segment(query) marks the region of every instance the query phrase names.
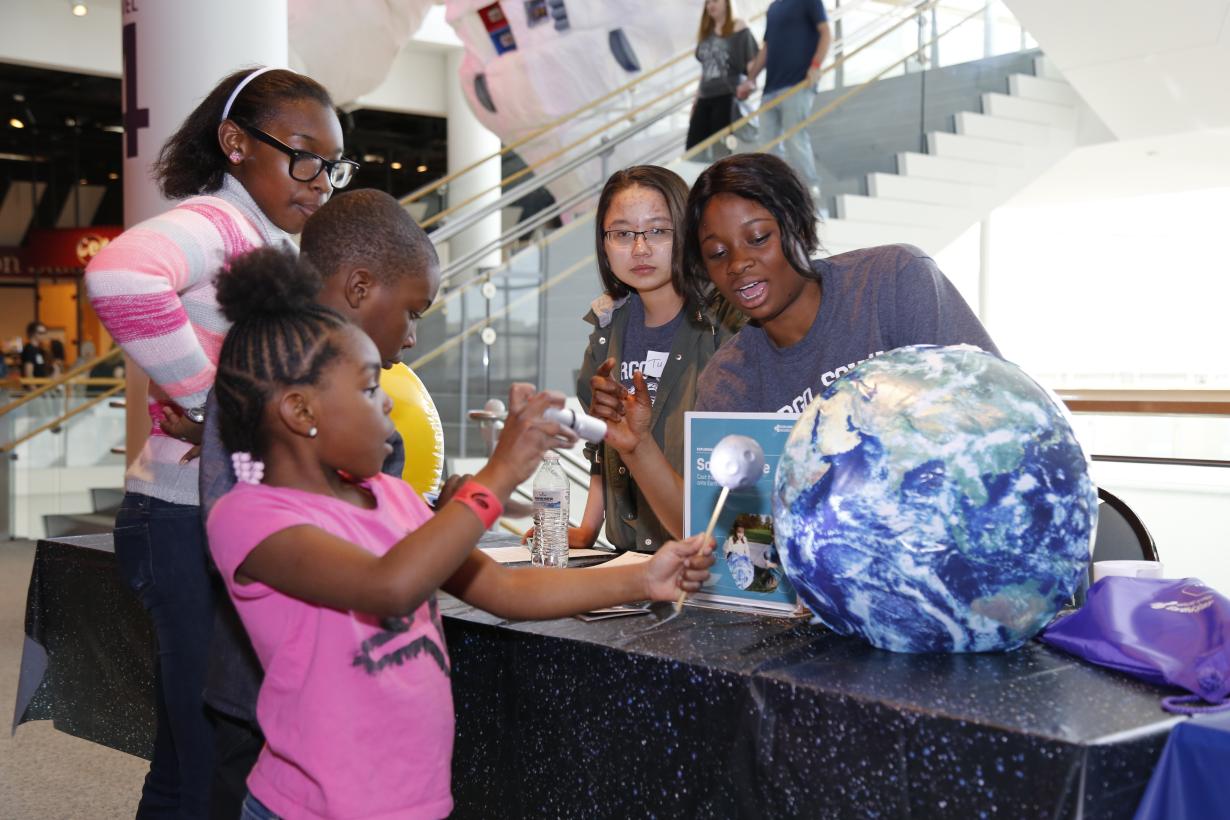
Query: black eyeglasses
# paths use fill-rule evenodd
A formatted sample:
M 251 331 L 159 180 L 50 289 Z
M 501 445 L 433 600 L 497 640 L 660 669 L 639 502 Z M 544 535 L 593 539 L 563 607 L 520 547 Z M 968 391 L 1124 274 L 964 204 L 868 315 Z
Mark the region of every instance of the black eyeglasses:
M 309 151 L 294 149 L 260 129 L 240 123 L 241 127 L 258 140 L 290 156 L 289 174 L 296 181 L 310 182 L 317 178 L 322 170 L 327 170 L 327 176 L 333 189 L 340 189 L 347 186 L 360 166 L 357 162 L 345 159 L 329 160 Z

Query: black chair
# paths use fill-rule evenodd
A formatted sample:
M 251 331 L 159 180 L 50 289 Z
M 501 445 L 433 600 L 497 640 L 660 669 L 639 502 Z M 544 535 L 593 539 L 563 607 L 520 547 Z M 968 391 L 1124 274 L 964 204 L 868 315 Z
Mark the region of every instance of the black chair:
M 1132 509 L 1121 499 L 1103 488 L 1098 488 L 1099 510 L 1096 534 L 1092 557 L 1092 561 L 1113 560 L 1141 560 L 1158 561 L 1159 557 L 1154 540 L 1145 525 Z

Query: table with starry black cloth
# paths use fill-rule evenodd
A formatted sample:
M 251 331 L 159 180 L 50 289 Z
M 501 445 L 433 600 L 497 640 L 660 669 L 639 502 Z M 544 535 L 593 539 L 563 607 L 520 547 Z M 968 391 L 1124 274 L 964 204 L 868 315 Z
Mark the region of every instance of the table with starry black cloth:
M 36 549 L 26 604 L 24 642 L 13 727 L 27 721 L 50 719 L 60 731 L 149 759 L 152 754 L 155 728 L 155 643 L 152 625 L 143 607 L 119 577 L 110 533 L 39 540 Z
M 1175 719 L 1158 708 L 1163 691 L 1032 643 L 1013 653 L 981 655 L 902 655 L 885 652 L 802 621 L 692 607 L 655 629 L 656 614 L 601 621 L 506 622 L 442 594 L 457 716 L 453 779 L 457 818 L 572 817 L 1130 817 L 1138 804 Z M 117 578 L 108 535 L 40 542 L 32 575 L 17 721 L 52 718 L 62 730 L 136 754 L 148 753 L 153 737 L 152 636 L 145 613 Z
M 1175 719 L 1158 707 L 1163 691 L 1079 661 L 1034 642 L 1011 654 L 907 655 L 890 653 L 798 620 L 687 607 L 681 616 L 650 631 L 655 615 L 593 622 L 570 619 L 537 623 L 508 623 L 447 597 L 440 602 L 452 660 L 457 730 L 453 775 L 457 817 L 902 817 L 921 818 L 1132 817 Z

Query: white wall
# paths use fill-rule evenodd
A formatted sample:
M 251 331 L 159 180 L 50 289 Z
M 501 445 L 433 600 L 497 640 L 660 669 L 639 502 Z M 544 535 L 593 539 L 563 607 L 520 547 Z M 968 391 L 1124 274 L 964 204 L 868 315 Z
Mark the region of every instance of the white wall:
M 398 55 L 385 81 L 376 90 L 361 96 L 349 109 L 368 108 L 395 112 L 447 117 L 446 83 L 458 81 L 447 74 L 447 49 L 428 48 L 411 41 Z
M 88 3 L 89 13 L 83 17 L 73 17 L 67 0 L 0 0 L 0 61 L 88 74 L 119 77 L 121 73 L 121 14 L 119 0 L 92 0 Z
M 1182 132 L 1194 129 L 1230 126 L 1230 95 L 1225 94 L 1225 78 L 1230 75 L 1230 0 L 1189 0 L 1167 3 L 1154 0 L 1120 0 L 1114 4 L 1065 0 L 1007 0 L 1007 4 L 1054 64 L 1106 124 L 1121 139 Z

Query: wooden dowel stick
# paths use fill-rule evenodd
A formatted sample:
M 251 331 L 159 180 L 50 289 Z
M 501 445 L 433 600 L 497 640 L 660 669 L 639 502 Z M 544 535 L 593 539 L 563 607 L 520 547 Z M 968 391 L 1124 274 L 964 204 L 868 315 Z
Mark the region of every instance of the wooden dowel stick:
M 730 491 L 730 487 L 723 487 L 705 531 L 702 541 L 702 548 L 712 535 L 725 502 Z M 688 593 L 686 590 L 680 590 L 679 594 L 674 604 L 674 609 L 676 613 L 680 612 Z

